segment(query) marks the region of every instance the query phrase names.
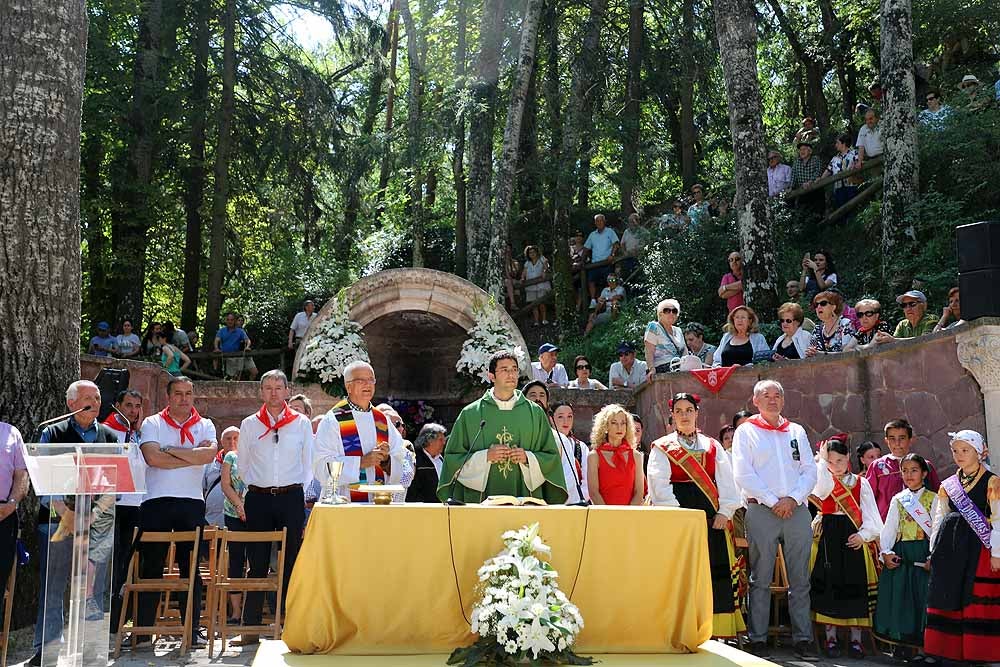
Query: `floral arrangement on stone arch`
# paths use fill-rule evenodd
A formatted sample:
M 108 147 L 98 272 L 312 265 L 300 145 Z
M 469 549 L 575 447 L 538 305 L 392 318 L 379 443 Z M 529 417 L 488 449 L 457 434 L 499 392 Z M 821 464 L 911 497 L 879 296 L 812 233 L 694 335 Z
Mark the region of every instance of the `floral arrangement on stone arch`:
M 473 305 L 473 312 L 476 323 L 467 333 L 456 368 L 459 375 L 473 386 L 480 386 L 490 383 L 487 375 L 489 358 L 496 352 L 502 350 L 511 350 L 517 359 L 522 377 L 530 377 L 530 361 L 525 350 L 519 345 L 515 345 L 513 334 L 502 316 L 502 310 L 492 296 L 486 303 L 476 299 Z
M 354 361 L 370 361 L 364 336 L 360 325 L 350 319 L 349 304 L 343 290 L 334 299 L 328 317 L 317 325 L 308 342 L 300 360 L 297 377 L 300 380 L 318 382 L 327 393 L 333 396 L 346 396 L 343 379 L 343 370 L 346 365 Z

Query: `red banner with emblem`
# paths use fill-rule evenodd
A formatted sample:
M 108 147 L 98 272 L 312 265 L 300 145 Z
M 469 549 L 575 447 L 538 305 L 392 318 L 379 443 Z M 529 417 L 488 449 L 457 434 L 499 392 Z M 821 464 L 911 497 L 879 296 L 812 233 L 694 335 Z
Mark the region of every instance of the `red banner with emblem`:
M 689 371 L 712 393 L 718 393 L 735 370 L 741 366 L 735 365 L 728 367 L 698 369 Z

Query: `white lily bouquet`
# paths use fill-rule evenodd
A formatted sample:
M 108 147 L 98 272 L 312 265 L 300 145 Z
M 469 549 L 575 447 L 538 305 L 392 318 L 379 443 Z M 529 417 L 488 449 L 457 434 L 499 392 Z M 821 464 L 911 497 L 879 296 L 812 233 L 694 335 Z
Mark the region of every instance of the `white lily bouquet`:
M 471 630 L 480 637 L 472 646 L 454 650 L 447 664 L 468 667 L 476 665 L 560 664 L 592 665 L 593 659 L 576 655 L 571 649 L 584 623 L 578 609 L 556 585 L 558 574 L 547 561 L 541 560 L 538 556 L 551 554 L 551 549 L 539 538 L 539 524 L 535 523 L 519 530 L 505 532 L 502 536 L 505 546 L 499 554 L 485 562 L 478 572 L 480 598 L 472 613 Z
M 501 316 L 501 309 L 492 297 L 487 303 L 475 302 L 473 307 L 476 323 L 467 333 L 468 337 L 463 344 L 459 359 L 456 365 L 456 370 L 460 376 L 476 385 L 490 384 L 487 376 L 489 357 L 499 350 L 511 350 L 517 359 L 522 376 L 528 376 L 529 362 L 522 347 L 513 345 L 513 336 L 507 325 Z
M 298 375 L 300 379 L 318 381 L 326 392 L 335 396 L 345 396 L 342 374 L 344 366 L 356 360 L 370 361 L 360 324 L 350 319 L 348 301 L 340 294 L 335 298 L 335 302 L 326 319 L 319 323 L 309 339 L 300 361 Z

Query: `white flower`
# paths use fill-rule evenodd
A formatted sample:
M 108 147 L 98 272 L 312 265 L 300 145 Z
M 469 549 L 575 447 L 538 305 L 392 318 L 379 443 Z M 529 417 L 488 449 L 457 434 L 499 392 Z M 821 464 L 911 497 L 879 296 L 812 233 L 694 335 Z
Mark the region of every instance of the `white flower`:
M 512 654 L 516 653 L 518 648 L 516 642 L 512 641 L 507 641 L 504 645 L 504 649 L 507 653 Z

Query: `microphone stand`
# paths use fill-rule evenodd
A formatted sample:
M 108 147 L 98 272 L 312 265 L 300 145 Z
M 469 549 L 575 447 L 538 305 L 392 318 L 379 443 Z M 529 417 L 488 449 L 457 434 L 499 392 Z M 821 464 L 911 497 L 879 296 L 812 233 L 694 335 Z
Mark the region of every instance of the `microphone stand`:
M 468 462 L 471 456 L 475 452 L 474 448 L 476 443 L 482 435 L 487 420 L 482 419 L 476 436 L 470 445 L 469 449 L 464 458 L 460 466 L 455 473 L 449 486 L 449 494 L 448 498 L 444 503 L 449 506 L 462 506 L 467 503 L 454 498 L 454 489 L 460 474 Z
M 114 412 L 124 421 L 127 428 L 126 437 L 126 444 L 130 444 L 132 433 L 133 433 L 131 421 L 126 417 L 122 411 L 117 408 L 113 403 L 111 407 Z
M 573 477 L 580 501 L 575 503 L 566 503 L 566 506 L 585 507 L 591 505 L 591 501 L 584 498 L 581 483 L 577 475 L 574 472 Z M 566 452 L 565 436 L 553 425 L 554 429 L 559 438 L 561 450 L 570 463 L 571 470 L 574 466 L 574 459 L 571 454 Z M 549 416 L 550 425 L 553 417 Z
M 93 406 L 87 405 L 74 411 L 40 422 L 36 426 L 36 441 L 40 439 L 42 432 L 46 426 L 63 420 L 72 417 L 81 412 L 91 409 Z

